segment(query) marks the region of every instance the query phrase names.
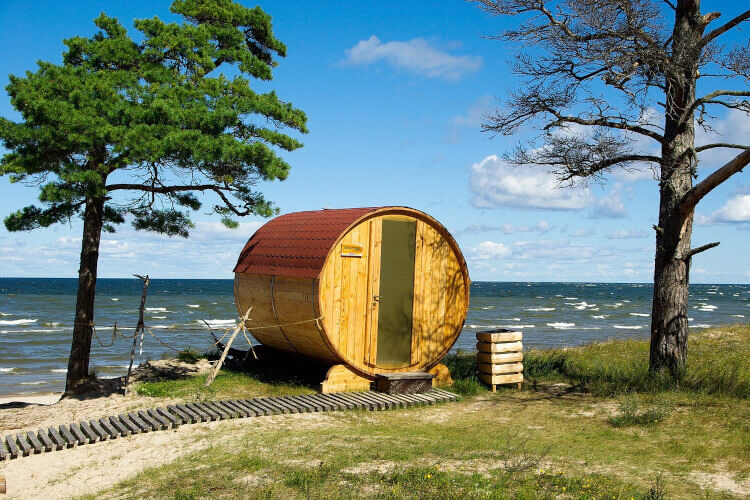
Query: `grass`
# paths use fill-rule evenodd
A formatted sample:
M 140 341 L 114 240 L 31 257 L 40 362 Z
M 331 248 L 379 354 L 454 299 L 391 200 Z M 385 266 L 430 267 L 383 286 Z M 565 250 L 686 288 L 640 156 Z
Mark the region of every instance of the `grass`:
M 262 382 L 248 374 L 234 371 L 222 370 L 217 376 L 211 386 L 204 387 L 207 375 L 204 374 L 181 379 L 152 381 L 142 383 L 137 386 L 136 391 L 139 395 L 166 398 L 176 398 L 194 400 L 206 400 L 240 398 L 245 398 L 258 396 L 299 394 L 312 393 L 312 389 L 295 383 L 277 384 Z
M 197 363 L 201 359 L 205 357 L 205 355 L 195 350 L 189 348 L 179 352 L 176 356 L 176 359 L 183 362 L 193 364 Z
M 646 341 L 611 342 L 563 350 L 530 351 L 524 361 L 529 381 L 522 391 L 508 388 L 491 394 L 476 379 L 472 355 L 454 354 L 445 359 L 455 380 L 452 390 L 465 395 L 461 401 L 437 406 L 373 413 L 357 411 L 320 415 L 275 417 L 213 427 L 203 438 L 201 449 L 163 466 L 147 469 L 103 493 L 108 496 L 195 498 L 199 497 L 380 498 L 680 498 L 685 497 L 718 498 L 743 495 L 750 486 L 750 410 L 746 385 L 749 374 L 748 346 L 750 324 L 708 330 L 691 336 L 688 368 L 680 381 L 652 380 L 646 371 Z M 222 372 L 215 383 L 213 396 L 275 394 L 313 390 L 307 385 L 260 381 L 254 375 Z M 169 397 L 193 397 L 201 392 L 202 376 L 186 380 L 144 384 L 150 390 Z M 570 384 L 562 391 L 559 382 Z M 727 490 L 715 486 L 723 481 Z
M 564 382 L 594 395 L 606 397 L 622 394 L 667 391 L 684 391 L 695 394 L 730 396 L 745 399 L 750 398 L 750 323 L 716 328 L 691 334 L 686 369 L 680 378 L 650 374 L 648 370 L 649 339 L 617 340 L 590 344 L 575 348 L 551 349 L 531 349 L 524 353 L 524 376 L 530 384 L 554 382 Z M 446 357 L 445 362 L 456 380 L 476 380 L 476 356 L 459 352 Z M 463 390 L 465 382 L 460 382 L 458 390 Z

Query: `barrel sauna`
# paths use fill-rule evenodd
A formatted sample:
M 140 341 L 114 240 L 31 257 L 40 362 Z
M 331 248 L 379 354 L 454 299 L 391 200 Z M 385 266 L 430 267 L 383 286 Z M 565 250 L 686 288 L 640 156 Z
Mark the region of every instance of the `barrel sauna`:
M 255 232 L 244 247 L 235 268 L 235 301 L 240 316 L 248 315 L 246 328 L 259 342 L 267 346 L 316 358 L 333 366 L 321 387 L 322 391 L 366 388 L 378 374 L 393 372 L 430 371 L 440 380 L 450 379 L 447 369 L 438 363 L 453 345 L 461 331 L 467 314 L 470 281 L 465 261 L 455 240 L 441 224 L 425 213 L 407 207 L 379 207 L 296 212 L 276 217 Z

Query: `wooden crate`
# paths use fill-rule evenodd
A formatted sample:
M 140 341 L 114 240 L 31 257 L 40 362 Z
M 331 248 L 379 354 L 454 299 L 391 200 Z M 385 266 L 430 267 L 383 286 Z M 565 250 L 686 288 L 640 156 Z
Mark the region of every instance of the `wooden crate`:
M 494 393 L 497 385 L 508 384 L 517 384 L 520 390 L 523 379 L 523 371 L 522 336 L 521 332 L 503 329 L 489 331 L 477 332 L 476 337 L 478 341 L 476 345 L 477 349 L 479 377 L 480 381 L 490 385 Z

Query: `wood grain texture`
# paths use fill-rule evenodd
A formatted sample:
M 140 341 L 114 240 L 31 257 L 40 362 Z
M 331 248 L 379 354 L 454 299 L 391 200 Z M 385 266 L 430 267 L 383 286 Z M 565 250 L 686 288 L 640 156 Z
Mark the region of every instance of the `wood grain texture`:
M 300 353 L 327 361 L 346 365 L 359 376 L 371 379 L 378 373 L 405 371 L 425 371 L 435 366 L 455 342 L 462 329 L 468 308 L 469 280 L 466 264 L 455 241 L 443 226 L 426 214 L 409 208 L 390 207 L 369 212 L 345 230 L 331 248 L 317 279 L 309 279 L 236 273 L 235 279 L 235 298 L 239 314 L 243 314 L 252 307 L 247 325 L 249 332 L 261 343 L 280 349 Z M 377 366 L 378 298 L 380 284 L 382 222 L 385 218 L 416 221 L 414 292 L 411 355 L 409 364 L 404 366 Z M 361 256 L 349 256 L 351 247 L 361 247 Z M 322 316 L 319 324 L 303 321 Z

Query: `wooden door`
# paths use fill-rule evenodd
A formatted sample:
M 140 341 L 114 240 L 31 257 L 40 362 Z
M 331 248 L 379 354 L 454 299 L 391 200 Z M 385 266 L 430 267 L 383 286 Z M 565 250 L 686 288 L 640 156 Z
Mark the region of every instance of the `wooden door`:
M 378 292 L 372 297 L 377 306 L 376 365 L 383 367 L 402 367 L 410 365 L 412 361 L 412 345 L 413 319 L 416 221 L 402 218 L 383 218 L 382 223 L 382 234 L 381 238 Z

